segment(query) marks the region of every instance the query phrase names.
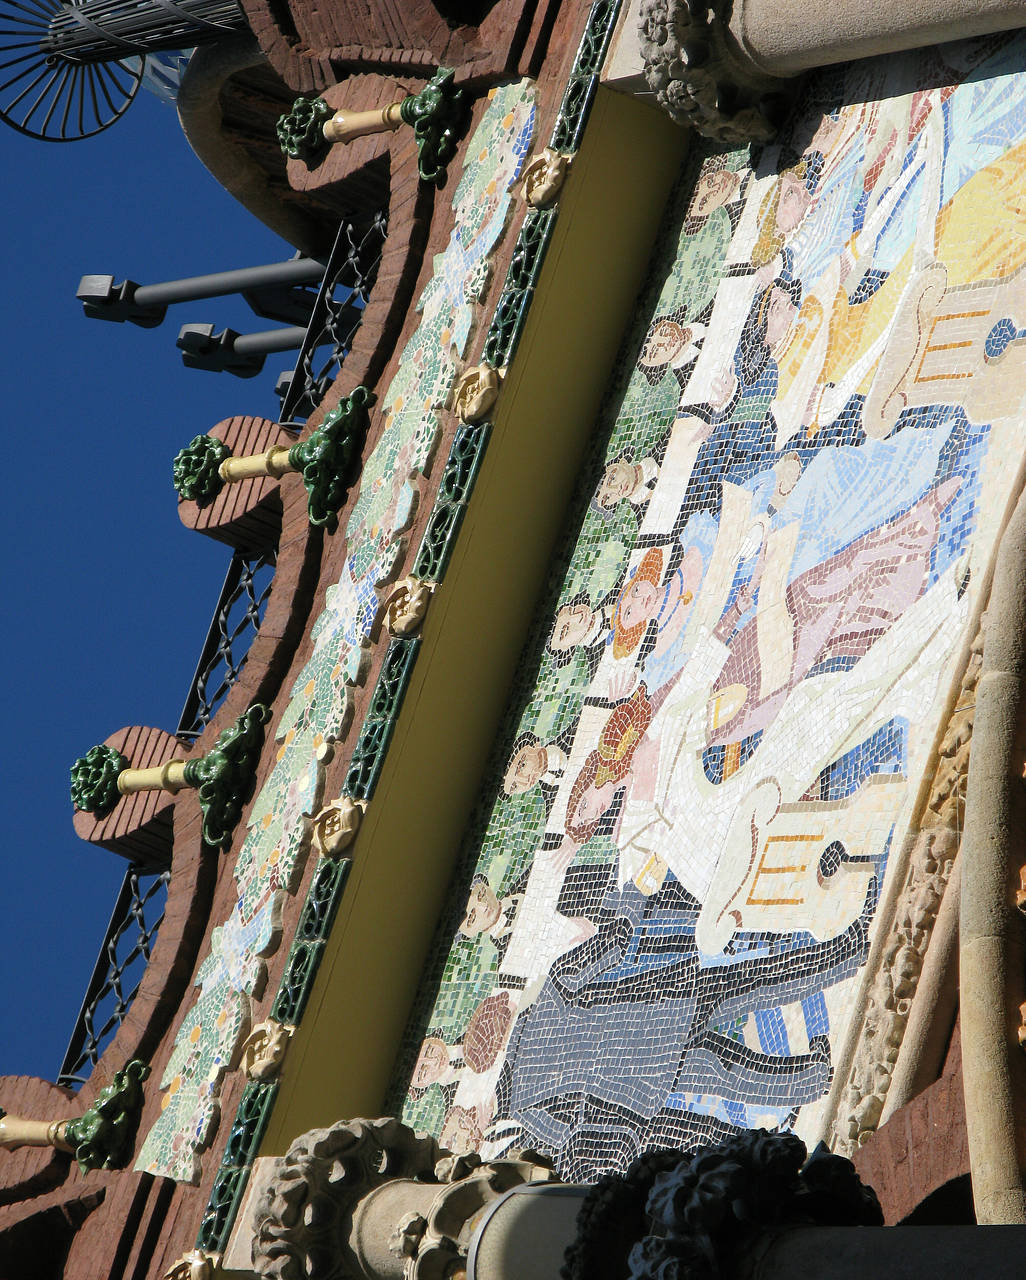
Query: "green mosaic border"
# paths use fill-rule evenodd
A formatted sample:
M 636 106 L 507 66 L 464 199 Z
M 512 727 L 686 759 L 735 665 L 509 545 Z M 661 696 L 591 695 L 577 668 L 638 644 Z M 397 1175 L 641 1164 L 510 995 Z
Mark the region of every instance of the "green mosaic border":
M 197 1248 L 212 1252 L 223 1252 L 248 1182 L 250 1172 L 269 1120 L 278 1087 L 278 1081 L 247 1083 L 235 1115 L 224 1153 L 197 1236 Z
M 248 1083 L 238 1106 L 196 1241 L 198 1250 L 224 1252 L 244 1194 L 251 1168 L 266 1131 L 278 1083 Z M 302 1017 L 344 888 L 352 861 L 323 859 L 313 877 L 270 1014 L 279 1021 L 295 1026 Z M 414 575 L 436 583 L 443 580 L 493 426 L 487 422 L 457 430 L 444 465 L 434 506 L 414 561 Z M 508 364 L 520 338 L 555 226 L 559 206 L 526 214 L 515 243 L 511 263 L 485 338 L 484 359 L 497 367 Z M 373 795 L 419 649 L 419 638 L 391 641 L 350 764 L 343 793 L 367 801 Z M 600 72 L 623 0 L 594 0 L 550 138 L 550 147 L 569 155 L 577 151 L 591 108 Z
M 420 643 L 420 637 L 409 639 L 393 639 L 389 646 L 364 720 L 353 752 L 342 792 L 353 799 L 368 801 L 372 798 L 411 675 Z
M 460 525 L 481 464 L 491 431 L 490 422 L 473 426 L 462 426 L 456 433 L 441 475 L 435 503 L 414 562 L 413 575 L 425 581 L 439 582 L 444 576 Z

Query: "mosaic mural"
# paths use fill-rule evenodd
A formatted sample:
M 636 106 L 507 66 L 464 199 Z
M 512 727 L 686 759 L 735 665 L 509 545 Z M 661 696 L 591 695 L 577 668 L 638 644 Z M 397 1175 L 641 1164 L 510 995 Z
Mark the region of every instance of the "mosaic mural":
M 476 844 L 476 867 L 457 934 L 445 942 L 419 1028 L 403 1119 L 441 1134 L 444 1144 L 494 1157 L 515 1144 L 549 1151 L 564 1178 L 589 1180 L 654 1145 L 690 1146 L 754 1126 L 816 1134 L 872 934 L 876 907 L 904 832 L 1000 526 L 1020 480 L 1026 388 L 1026 212 L 1020 196 L 1026 172 L 1025 38 L 1006 36 L 821 72 L 776 144 L 753 153 L 712 154 L 682 187 L 656 259 L 657 280 L 583 516 Z
M 418 498 L 417 483 L 429 466 L 440 436 L 440 416 L 467 345 L 488 273 L 489 257 L 508 221 L 512 202 L 510 189 L 523 165 L 535 128 L 534 90 L 525 80 L 493 91 L 481 122 L 467 146 L 463 176 L 452 197 L 455 225 L 446 249 L 434 259 L 432 277 L 416 306 L 422 318 L 405 349 L 399 370 L 379 404 L 386 426 L 364 466 L 358 496 L 345 533 L 348 556 L 341 579 L 327 590 L 324 609 L 312 628 L 313 653 L 292 687 L 290 701 L 276 729 L 278 760 L 252 808 L 247 834 L 234 871 L 239 896 L 231 915 L 213 931 L 210 951 L 196 974 L 201 993 L 181 1024 L 161 1083 L 163 1112 L 143 1143 L 136 1168 L 189 1183 L 200 1175 L 199 1151 L 213 1135 L 223 1074 L 232 1067 L 251 1023 L 251 1001 L 261 996 L 266 977 L 266 957 L 278 950 L 283 896 L 294 891 L 306 858 L 309 836 L 307 817 L 320 807 L 324 777 L 322 747 L 345 736 L 351 713 L 349 688 L 364 678 L 371 633 L 380 605 L 375 589 L 390 578 L 402 554 Z

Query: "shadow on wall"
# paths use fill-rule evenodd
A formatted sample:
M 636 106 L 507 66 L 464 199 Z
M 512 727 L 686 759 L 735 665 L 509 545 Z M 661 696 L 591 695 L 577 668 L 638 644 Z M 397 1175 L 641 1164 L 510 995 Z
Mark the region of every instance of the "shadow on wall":
M 976 1225 L 976 1217 L 974 1209 L 970 1174 L 966 1173 L 947 1182 L 927 1196 L 912 1212 L 896 1225 Z

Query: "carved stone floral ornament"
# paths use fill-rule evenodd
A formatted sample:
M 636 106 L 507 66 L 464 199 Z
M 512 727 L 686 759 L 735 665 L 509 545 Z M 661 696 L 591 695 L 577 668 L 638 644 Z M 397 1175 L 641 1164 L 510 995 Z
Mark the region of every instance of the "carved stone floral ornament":
M 434 585 L 411 575 L 402 579 L 391 588 L 385 603 L 384 613 L 386 626 L 390 634 L 397 636 L 408 636 L 419 630 L 427 611 Z
M 312 819 L 312 842 L 314 850 L 320 857 L 331 858 L 339 856 L 354 840 L 362 820 L 363 808 L 360 803 L 347 796 L 342 796 L 321 809 Z
M 571 158 L 550 148 L 545 148 L 529 162 L 524 171 L 523 184 L 524 199 L 531 208 L 547 208 L 555 202 L 561 192 Z
M 402 1276 L 406 1280 L 445 1280 L 464 1271 L 471 1237 L 484 1211 L 513 1187 L 556 1179 L 546 1161 L 533 1153 L 511 1152 L 507 1158 L 483 1164 L 477 1156 L 457 1157 L 440 1149 L 433 1138 L 415 1132 L 393 1118 L 340 1123 L 302 1135 L 290 1147 L 255 1211 L 252 1259 L 257 1274 L 277 1280 L 365 1280 L 369 1277 Z
M 466 369 L 457 380 L 453 389 L 452 402 L 453 410 L 462 422 L 473 425 L 484 421 L 497 401 L 502 379 L 500 371 L 487 364 L 482 364 Z
M 752 1130 L 688 1154 L 667 1150 L 650 1151 L 637 1159 L 624 1174 L 603 1175 L 589 1191 L 577 1219 L 577 1238 L 566 1252 L 563 1280 L 591 1280 L 597 1276 L 623 1276 L 633 1280 L 713 1280 L 747 1274 L 760 1238 L 791 1226 L 881 1226 L 884 1218 L 874 1192 L 861 1183 L 851 1163 L 819 1146 L 811 1156 L 796 1135 Z
M 262 1081 L 274 1078 L 279 1074 L 290 1040 L 295 1028 L 278 1022 L 273 1019 L 268 1019 L 253 1028 L 242 1047 L 240 1062 L 241 1068 L 249 1080 Z
M 957 700 L 941 742 L 929 797 L 909 858 L 906 879 L 885 940 L 880 962 L 869 991 L 862 1029 L 833 1128 L 832 1146 L 840 1152 L 854 1152 L 877 1127 L 883 1114 L 939 910 L 959 848 L 963 819 L 977 686 L 982 665 L 983 633 L 982 624 L 972 644 Z
M 839 1228 L 882 1226 L 883 1216 L 874 1192 L 860 1181 L 851 1162 L 820 1147 L 810 1156 L 797 1136 L 756 1130 L 692 1152 L 657 1150 L 641 1155 L 624 1174 L 605 1174 L 592 1186 L 560 1184 L 546 1159 L 531 1151 L 511 1151 L 503 1158 L 484 1163 L 478 1154 L 456 1155 L 440 1150 L 434 1140 L 390 1118 L 340 1123 L 301 1135 L 278 1162 L 247 1223 L 256 1274 L 276 1280 L 465 1280 L 468 1273 L 493 1280 L 523 1280 L 561 1275 L 567 1280 L 717 1280 L 746 1274 L 781 1232 L 818 1225 Z
M 691 125 L 701 134 L 731 146 L 767 141 L 773 137 L 786 108 L 786 94 L 794 83 L 769 77 L 739 53 L 739 47 L 727 29 L 731 5 L 725 0 L 640 0 L 640 41 L 646 81 L 661 107 L 678 123 Z

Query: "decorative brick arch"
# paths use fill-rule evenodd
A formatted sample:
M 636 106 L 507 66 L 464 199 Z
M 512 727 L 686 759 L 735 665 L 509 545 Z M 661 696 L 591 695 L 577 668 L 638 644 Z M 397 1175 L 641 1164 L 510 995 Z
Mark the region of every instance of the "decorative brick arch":
M 322 91 L 355 71 L 401 71 L 426 79 L 440 64 L 458 69 L 460 80 L 486 82 L 514 72 L 549 32 L 559 0 L 536 4 L 526 0 L 395 0 L 371 6 L 356 0 L 340 0 L 328 6 L 279 0 L 242 0 L 243 11 L 269 62 L 286 83 L 300 92 Z
M 4 1154 L 4 1182 L 0 1190 L 0 1240 L 6 1218 L 4 1207 L 45 1195 L 65 1181 L 70 1167 L 68 1156 L 52 1148 L 24 1147 Z M 49 1121 L 64 1118 L 74 1113 L 77 1105 L 72 1091 L 35 1077 L 21 1076 L 0 1076 L 0 1106 L 10 1113 Z
M 65 1273 L 65 1259 L 74 1242 L 76 1234 L 104 1198 L 106 1189 L 102 1186 L 86 1187 L 80 1184 L 0 1209 L 0 1259 L 6 1276 L 32 1277 L 41 1280 L 56 1280 Z M 66 1166 L 68 1159 L 65 1155 L 62 1159 Z
M 202 817 L 194 792 L 186 791 L 170 804 L 169 813 L 173 823 L 171 869 L 165 913 L 149 960 L 141 977 L 139 988 L 124 1018 L 78 1094 L 77 1109 L 87 1107 L 127 1062 L 135 1058 L 150 1062 L 187 992 L 210 910 L 218 869 L 218 853 L 204 847 L 198 833 Z
M 254 552 L 277 543 L 281 531 L 282 507 L 278 482 L 270 477 L 259 477 L 225 485 L 209 505 L 201 507 L 194 501 L 179 499 L 179 517 L 184 525 L 243 552 Z M 288 446 L 295 442 L 296 436 L 269 419 L 247 415 L 231 417 L 217 424 L 207 434 L 228 446 L 235 457 L 261 453 L 274 446 Z

